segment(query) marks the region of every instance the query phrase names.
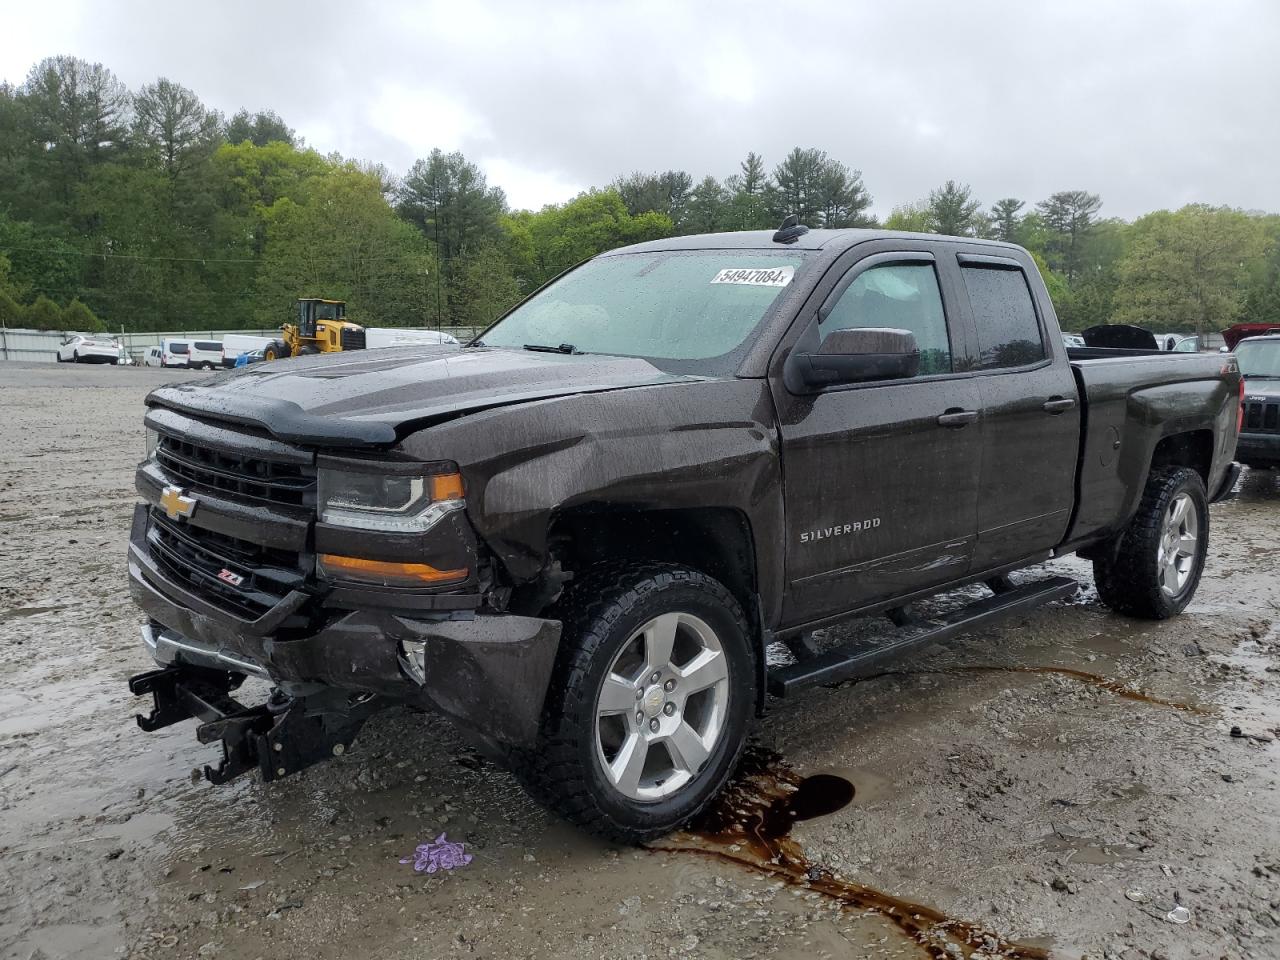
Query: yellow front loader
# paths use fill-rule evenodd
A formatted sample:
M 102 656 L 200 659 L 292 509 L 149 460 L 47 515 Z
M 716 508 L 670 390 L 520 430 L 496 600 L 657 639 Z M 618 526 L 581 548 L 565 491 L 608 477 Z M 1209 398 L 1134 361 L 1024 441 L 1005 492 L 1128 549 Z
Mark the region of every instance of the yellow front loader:
M 288 323 L 281 328 L 283 336 L 267 345 L 263 350 L 264 361 L 302 355 L 364 349 L 366 345 L 366 335 L 363 327 L 346 320 L 346 303 L 342 301 L 313 298 L 299 298 L 297 323 Z

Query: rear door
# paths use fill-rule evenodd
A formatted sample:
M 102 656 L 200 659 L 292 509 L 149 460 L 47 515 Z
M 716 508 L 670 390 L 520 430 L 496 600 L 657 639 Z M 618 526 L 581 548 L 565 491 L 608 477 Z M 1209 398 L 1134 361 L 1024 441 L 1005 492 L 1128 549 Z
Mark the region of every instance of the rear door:
M 1017 561 L 1059 544 L 1065 535 L 1073 506 L 1082 408 L 1055 317 L 1045 315 L 1049 301 L 1034 263 L 1024 256 L 990 256 L 991 248 L 961 248 L 954 260 L 976 341 L 975 376 L 983 412 L 980 491 L 977 507 L 978 536 L 973 567 L 978 571 Z
M 857 246 L 831 269 L 778 351 L 771 379 L 780 424 L 786 519 L 787 596 L 783 619 L 792 626 L 958 578 L 968 571 L 976 537 L 976 511 L 982 429 L 979 388 L 965 368 L 969 346 L 959 316 L 958 292 L 939 275 L 933 245 L 924 241 L 880 241 Z M 914 378 L 830 387 L 812 395 L 789 393 L 781 374 L 789 351 L 815 352 L 832 330 L 852 327 L 888 327 L 911 330 L 922 353 L 921 370 Z

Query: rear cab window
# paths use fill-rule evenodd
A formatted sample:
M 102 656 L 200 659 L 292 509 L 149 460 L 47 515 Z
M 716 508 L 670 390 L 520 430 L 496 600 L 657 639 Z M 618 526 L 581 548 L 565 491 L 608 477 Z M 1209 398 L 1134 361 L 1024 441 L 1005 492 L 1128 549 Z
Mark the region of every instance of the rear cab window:
M 1048 354 L 1043 331 L 1025 274 L 1022 269 L 1011 261 L 1009 265 L 981 262 L 967 262 L 962 256 L 960 268 L 972 310 L 979 351 L 976 369 L 983 370 L 1009 369 L 1033 365 L 1048 359 Z

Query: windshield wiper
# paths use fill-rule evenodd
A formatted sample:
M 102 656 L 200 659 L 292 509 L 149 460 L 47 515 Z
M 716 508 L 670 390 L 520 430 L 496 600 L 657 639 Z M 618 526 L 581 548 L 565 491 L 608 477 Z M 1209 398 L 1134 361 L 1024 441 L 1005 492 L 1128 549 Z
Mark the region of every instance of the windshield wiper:
M 573 344 L 566 343 L 562 343 L 557 346 L 552 345 L 532 344 L 524 344 L 523 349 L 528 351 L 572 355 L 579 353 Z

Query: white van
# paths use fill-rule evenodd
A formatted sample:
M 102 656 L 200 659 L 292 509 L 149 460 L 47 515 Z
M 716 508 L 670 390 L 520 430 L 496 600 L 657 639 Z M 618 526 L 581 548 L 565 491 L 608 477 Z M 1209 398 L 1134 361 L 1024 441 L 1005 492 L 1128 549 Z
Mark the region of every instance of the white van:
M 223 343 L 215 340 L 190 340 L 187 364 L 192 369 L 212 370 L 223 366 Z
M 161 356 L 159 365 L 165 367 L 180 367 L 184 368 L 189 367 L 190 341 L 184 339 L 164 338 L 160 345 Z
M 395 346 L 421 345 L 445 345 L 458 344 L 458 340 L 450 334 L 439 331 L 425 330 L 409 328 L 366 328 L 366 348 L 371 349 Z
M 159 346 L 151 346 L 146 349 L 143 356 L 143 365 L 159 367 L 164 365 L 162 357 L 162 348 Z

